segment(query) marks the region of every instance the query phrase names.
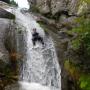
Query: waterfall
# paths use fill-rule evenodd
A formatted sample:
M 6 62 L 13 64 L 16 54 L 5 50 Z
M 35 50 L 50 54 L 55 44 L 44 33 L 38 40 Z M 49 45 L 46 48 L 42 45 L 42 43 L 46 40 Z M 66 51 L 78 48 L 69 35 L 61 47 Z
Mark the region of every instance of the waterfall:
M 20 70 L 21 71 L 20 74 L 20 80 L 19 82 L 21 86 L 20 90 L 61 90 L 61 78 L 60 74 L 61 72 L 58 61 L 54 45 L 53 41 L 51 37 L 47 35 L 45 35 L 44 31 L 40 26 L 34 19 L 32 15 L 28 13 L 23 13 L 16 9 L 15 11 L 14 9 L 14 12 L 16 16 L 16 23 L 19 25 L 23 26 L 25 31 L 26 31 L 25 37 L 26 43 L 26 54 L 23 59 L 23 63 Z M 45 46 L 46 47 L 42 49 L 42 45 L 41 44 L 37 42 L 36 44 L 37 48 L 35 49 L 31 48 L 33 47 L 32 40 L 32 29 L 35 28 L 36 28 L 40 35 L 41 36 L 44 38 Z

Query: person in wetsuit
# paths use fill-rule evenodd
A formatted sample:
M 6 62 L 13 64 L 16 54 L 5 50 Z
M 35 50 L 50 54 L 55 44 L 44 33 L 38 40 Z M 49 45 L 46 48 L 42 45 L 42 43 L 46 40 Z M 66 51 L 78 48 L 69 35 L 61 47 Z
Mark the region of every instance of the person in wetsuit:
M 43 46 L 44 44 L 44 43 L 43 39 L 36 30 L 36 28 L 33 29 L 32 37 L 32 41 L 34 46 L 36 45 L 36 41 L 38 41 L 42 43 Z

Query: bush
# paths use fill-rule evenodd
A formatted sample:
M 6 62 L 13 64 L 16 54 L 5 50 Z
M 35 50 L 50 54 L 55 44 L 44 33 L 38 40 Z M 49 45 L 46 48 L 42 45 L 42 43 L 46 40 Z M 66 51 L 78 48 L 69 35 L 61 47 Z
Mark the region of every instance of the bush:
M 81 89 L 84 90 L 90 90 L 90 75 L 82 75 L 79 80 L 80 86 Z
M 89 64 L 90 56 L 90 19 L 86 19 L 83 17 L 79 18 L 77 21 L 79 22 L 80 26 L 76 28 L 75 28 L 71 31 L 74 32 L 78 34 L 77 38 L 74 40 L 72 42 L 73 50 L 74 48 L 77 52 L 81 53 L 81 57 L 83 58 L 84 62 L 82 61 L 84 64 L 85 65 L 87 66 Z M 80 75 L 79 82 L 81 90 L 90 90 L 90 75 L 88 75 L 83 73 L 81 74 Z M 83 67 L 85 67 L 84 65 Z M 85 53 L 82 53 L 83 52 Z
M 81 25 L 77 28 L 75 28 L 71 31 L 78 34 L 78 37 L 74 40 L 72 41 L 72 45 L 74 49 L 79 49 L 82 44 L 83 44 L 84 48 L 85 48 L 88 55 L 90 55 L 90 20 L 88 19 L 89 20 L 85 19 L 83 18 L 85 17 L 82 17 L 77 20 L 80 24 Z

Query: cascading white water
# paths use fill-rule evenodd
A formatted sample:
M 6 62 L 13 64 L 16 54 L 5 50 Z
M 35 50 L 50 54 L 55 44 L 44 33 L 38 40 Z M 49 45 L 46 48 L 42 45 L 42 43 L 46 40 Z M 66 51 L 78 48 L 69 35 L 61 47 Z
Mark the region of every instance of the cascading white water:
M 60 73 L 61 73 L 57 58 L 56 54 L 55 49 L 52 38 L 51 37 L 46 35 L 46 37 L 44 32 L 43 30 L 30 14 L 26 13 L 21 14 L 20 10 L 15 10 L 16 19 L 16 23 L 18 23 L 18 25 L 21 25 L 25 27 L 26 32 L 27 32 L 25 37 L 26 37 L 27 50 L 25 58 L 24 58 L 22 67 L 20 75 L 20 80 L 21 90 L 61 90 L 61 78 Z M 36 28 L 40 35 L 44 38 L 45 44 L 46 45 L 44 49 L 40 48 L 43 46 L 39 43 L 37 43 L 38 48 L 34 49 L 32 49 L 33 45 L 32 44 L 32 35 L 31 35 L 33 27 L 34 28 Z

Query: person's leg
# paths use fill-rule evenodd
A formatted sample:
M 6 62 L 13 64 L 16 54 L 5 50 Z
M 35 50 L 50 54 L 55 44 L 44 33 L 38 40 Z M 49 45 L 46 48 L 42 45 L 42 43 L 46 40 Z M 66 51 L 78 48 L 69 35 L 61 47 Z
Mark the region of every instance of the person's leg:
M 44 42 L 42 38 L 41 37 L 41 42 L 44 46 Z
M 44 42 L 42 37 L 38 37 L 38 39 L 44 46 Z
M 34 47 L 36 44 L 36 39 L 34 38 L 32 39 L 33 45 Z

